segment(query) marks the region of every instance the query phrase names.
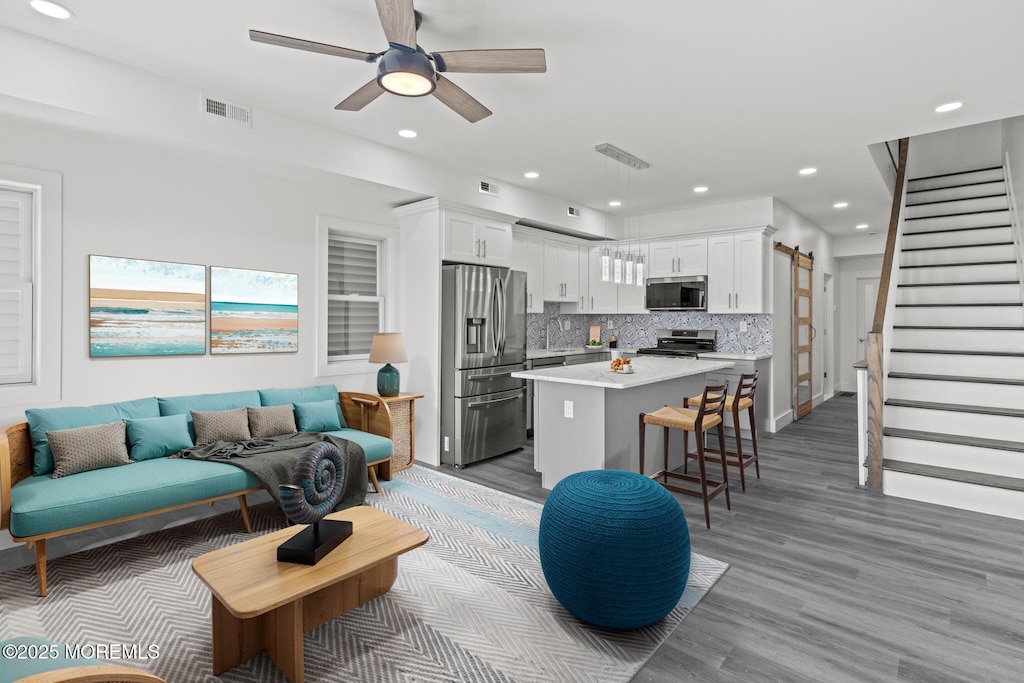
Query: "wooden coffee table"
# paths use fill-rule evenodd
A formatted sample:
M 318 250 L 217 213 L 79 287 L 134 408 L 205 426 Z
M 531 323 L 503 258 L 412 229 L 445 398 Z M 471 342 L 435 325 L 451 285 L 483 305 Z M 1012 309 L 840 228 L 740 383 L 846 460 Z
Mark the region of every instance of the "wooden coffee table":
M 353 523 L 353 534 L 315 566 L 277 562 L 276 547 L 304 527 L 294 526 L 202 555 L 193 561 L 193 570 L 212 592 L 213 674 L 218 675 L 264 652 L 292 682 L 304 682 L 303 634 L 308 631 L 387 592 L 397 577 L 399 555 L 425 544 L 429 537 L 426 532 L 373 508 L 362 506 L 327 515 L 327 519 L 349 520 Z

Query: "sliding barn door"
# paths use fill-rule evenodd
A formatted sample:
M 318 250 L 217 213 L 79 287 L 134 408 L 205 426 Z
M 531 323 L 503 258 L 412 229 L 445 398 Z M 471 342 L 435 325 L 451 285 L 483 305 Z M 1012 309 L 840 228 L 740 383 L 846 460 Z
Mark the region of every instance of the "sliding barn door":
M 802 253 L 797 252 L 792 254 L 793 262 L 794 311 L 793 320 L 793 370 L 794 386 L 793 390 L 794 410 L 794 419 L 798 420 L 811 412 L 812 408 L 812 343 L 814 335 L 814 328 L 812 322 L 812 284 L 813 260 Z

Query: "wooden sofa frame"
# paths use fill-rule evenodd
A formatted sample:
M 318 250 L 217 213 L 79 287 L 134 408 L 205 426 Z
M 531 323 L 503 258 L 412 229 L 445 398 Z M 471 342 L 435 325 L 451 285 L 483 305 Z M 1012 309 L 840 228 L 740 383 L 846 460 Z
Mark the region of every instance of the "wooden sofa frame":
M 0 530 L 9 528 L 11 512 L 11 490 L 14 485 L 33 474 L 33 452 L 28 423 L 20 423 L 0 430 Z M 245 494 L 261 491 L 261 486 L 232 493 L 101 522 L 24 537 L 10 537 L 17 542 L 23 542 L 35 555 L 35 565 L 40 597 L 47 597 L 46 566 L 46 541 L 50 539 L 206 503 L 211 505 L 218 500 L 237 497 L 242 520 L 247 533 L 253 533 Z M 388 404 L 376 395 L 353 392 L 338 392 L 342 412 L 348 427 L 390 438 L 392 434 L 392 416 Z M 378 479 L 391 480 L 391 457 L 367 463 L 369 477 L 376 492 L 380 492 Z

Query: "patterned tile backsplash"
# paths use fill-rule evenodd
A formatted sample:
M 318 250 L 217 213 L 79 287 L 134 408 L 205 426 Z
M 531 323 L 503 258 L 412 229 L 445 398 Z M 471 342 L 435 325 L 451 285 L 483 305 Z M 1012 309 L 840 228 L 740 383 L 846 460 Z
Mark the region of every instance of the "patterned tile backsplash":
M 710 314 L 703 312 L 660 312 L 648 314 L 585 315 L 577 314 L 561 314 L 559 303 L 545 303 L 544 312 L 527 316 L 527 349 L 572 348 L 585 345 L 588 339 L 590 325 L 601 325 L 602 342 L 606 344 L 611 334 L 618 337 L 618 346 L 622 348 L 652 347 L 656 344 L 656 329 L 717 329 L 718 351 L 736 353 L 772 353 L 772 314 Z M 746 331 L 740 332 L 740 324 L 745 320 L 747 327 Z M 566 321 L 570 327 L 564 330 Z

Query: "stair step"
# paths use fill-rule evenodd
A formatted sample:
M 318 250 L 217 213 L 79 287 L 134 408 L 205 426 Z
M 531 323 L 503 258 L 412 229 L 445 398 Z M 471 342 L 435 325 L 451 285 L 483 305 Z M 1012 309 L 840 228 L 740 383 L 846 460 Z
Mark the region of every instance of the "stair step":
M 1008 197 L 1004 194 L 976 197 L 965 199 L 948 199 L 934 202 L 909 203 L 905 205 L 904 218 L 908 221 L 916 221 L 922 218 L 944 216 L 960 215 L 996 211 L 1005 211 L 1009 209 Z
M 1021 304 L 1024 299 L 1019 282 L 1010 282 L 1001 284 L 987 283 L 964 285 L 953 287 L 946 285 L 897 285 L 897 305 L 972 305 L 989 304 L 994 305 Z
M 883 435 L 902 438 L 973 447 L 980 447 L 992 449 L 1024 453 L 1024 443 L 1018 441 L 973 437 L 967 437 L 959 435 L 899 429 L 886 427 L 883 431 Z
M 986 194 L 980 194 L 968 197 L 957 197 L 931 198 L 927 199 L 917 196 L 905 204 L 906 209 L 933 206 L 938 208 L 947 207 L 952 204 L 974 202 L 975 205 L 982 204 L 988 204 L 989 202 L 981 200 L 988 200 L 1008 197 L 1004 190 L 998 191 Z M 998 205 L 998 201 L 993 203 Z
M 937 478 L 960 482 L 1024 492 L 1024 479 L 1020 478 L 994 475 L 958 469 L 948 468 L 894 460 L 885 457 L 883 461 L 883 468 L 887 470 Z
M 975 184 L 995 182 L 1004 180 L 1003 166 L 993 166 L 969 171 L 941 174 L 910 179 L 908 183 L 908 192 L 949 188 Z
M 941 374 L 951 369 L 975 377 L 1019 379 L 1024 380 L 1024 354 L 1003 355 L 949 351 L 940 353 L 928 351 L 894 349 L 890 357 L 890 368 L 891 372 L 922 374 Z
M 924 190 L 908 191 L 907 196 L 908 205 L 948 201 L 1006 194 L 1006 188 L 1005 181 L 999 180 L 990 182 L 974 183 L 952 187 L 947 187 L 930 190 Z
M 961 355 L 995 356 L 1002 357 L 1024 357 L 1024 352 L 1016 351 L 991 351 L 956 349 L 947 349 L 943 350 L 929 349 L 892 348 L 891 353 L 913 353 Z
M 887 497 L 903 498 L 970 511 L 1020 520 L 1024 520 L 1024 492 L 1008 488 L 1004 488 L 893 470 L 883 470 L 883 491 Z
M 901 267 L 908 267 L 934 265 L 941 265 L 946 266 L 955 264 L 1003 262 L 1008 261 L 1017 262 L 1012 242 L 992 245 L 975 245 L 912 250 L 904 250 L 900 253 L 899 262 Z
M 1016 302 L 968 302 L 958 303 L 952 302 L 930 303 L 899 303 L 895 305 L 898 308 L 902 307 L 907 308 L 966 307 L 1022 307 L 1022 302 L 1018 301 Z
M 949 403 L 942 403 L 930 401 L 922 401 L 890 398 L 885 401 L 885 405 L 898 407 L 913 408 L 928 410 L 1004 416 L 1024 418 L 1024 409 L 1009 408 L 996 406 L 980 406 Z
M 959 213 L 913 218 L 905 218 L 905 227 L 911 231 L 920 231 L 972 227 L 990 227 L 1004 225 L 1010 222 L 1009 210 L 1003 210 Z
M 991 281 L 987 282 L 983 281 L 975 282 L 934 282 L 910 284 L 898 284 L 897 287 L 914 288 L 941 287 L 955 286 L 960 287 L 984 286 L 986 285 L 992 286 L 1007 285 L 1020 285 L 1020 280 L 1007 280 L 1005 281 Z
M 948 247 L 1013 242 L 1012 228 L 1007 225 L 998 227 L 968 228 L 952 229 L 911 233 L 904 233 L 900 247 L 905 251 L 929 247 Z
M 1002 246 L 1013 246 L 1013 240 L 995 242 L 974 242 L 966 244 L 945 245 L 922 247 L 905 247 L 901 248 L 901 252 L 937 251 L 935 250 L 962 249 Z
M 929 350 L 960 349 L 981 352 L 1016 352 L 1024 349 L 1024 328 L 1007 328 L 987 327 L 983 328 L 963 326 L 902 326 L 893 326 L 892 341 L 893 348 Z
M 1011 406 L 1024 406 L 1024 380 L 1009 384 L 1004 378 L 999 378 L 1002 382 L 996 383 L 985 378 L 961 377 L 948 377 L 941 375 L 928 375 L 909 373 L 889 373 L 886 389 L 888 398 L 899 400 L 915 400 L 978 406 L 1000 405 Z
M 987 438 L 998 440 L 1011 440 L 1024 432 L 1024 417 L 1014 414 L 1005 415 L 982 411 L 983 406 L 979 406 L 953 414 L 957 404 L 948 404 L 948 409 L 919 408 L 914 401 L 915 405 L 906 406 L 899 403 L 885 406 L 883 424 L 886 429 L 902 429 L 924 433 L 939 433 L 967 438 L 975 438 L 982 434 Z
M 927 284 L 937 282 L 949 282 L 1016 281 L 1018 277 L 1016 260 L 1005 260 L 994 263 L 974 264 L 944 264 L 941 268 L 927 265 L 915 267 L 904 266 L 899 269 L 897 276 L 899 284 Z
M 930 230 L 908 230 L 902 233 L 904 237 L 915 235 L 931 235 L 952 232 L 967 232 L 981 230 L 988 230 L 998 228 L 1012 228 L 1011 224 L 1008 223 L 1003 225 L 989 225 L 949 228 Z
M 905 372 L 893 371 L 888 373 L 889 378 L 906 379 L 911 379 L 931 381 L 959 382 L 1016 386 L 1020 386 L 1024 387 L 1024 379 L 1019 379 L 1000 377 L 962 376 L 922 373 L 911 373 Z
M 948 441 L 937 441 L 930 438 L 935 435 L 928 433 L 922 433 L 919 438 L 894 436 L 883 436 L 883 452 L 886 459 L 929 465 L 954 469 L 963 469 L 992 475 L 1024 478 L 1024 454 L 1019 451 L 993 448 L 961 443 L 970 440 L 952 436 Z

